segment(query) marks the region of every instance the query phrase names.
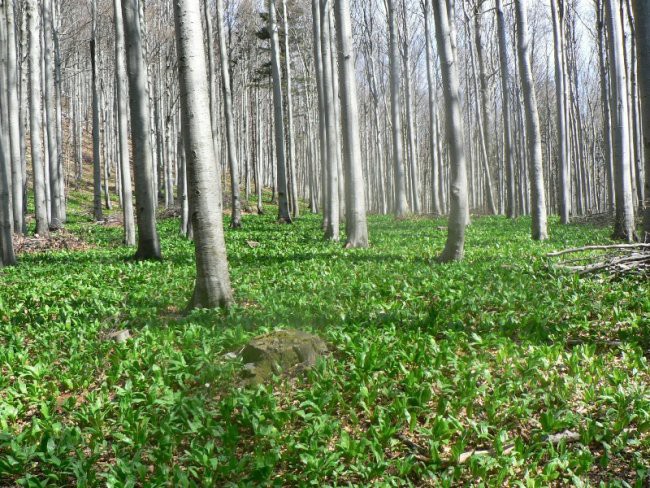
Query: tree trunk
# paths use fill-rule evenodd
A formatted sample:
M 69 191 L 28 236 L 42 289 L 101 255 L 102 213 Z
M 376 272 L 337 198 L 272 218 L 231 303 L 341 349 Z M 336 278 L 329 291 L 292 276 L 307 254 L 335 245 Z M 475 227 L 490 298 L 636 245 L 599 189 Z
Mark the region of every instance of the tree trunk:
M 530 43 L 527 16 L 527 0 L 515 0 L 515 7 L 517 27 L 517 37 L 520 79 L 524 101 L 529 178 L 530 182 L 532 225 L 531 233 L 534 240 L 544 240 L 548 238 L 543 168 L 542 147 L 538 110 L 531 64 Z
M 276 7 L 275 0 L 268 0 L 269 16 L 269 30 L 271 38 L 271 58 L 273 85 L 273 95 L 276 161 L 277 165 L 277 186 L 279 210 L 279 221 L 285 223 L 291 223 L 291 218 L 288 205 L 286 163 L 284 119 L 284 106 L 282 89 L 281 68 L 281 59 L 278 32 L 278 27 L 276 19 Z
M 147 90 L 147 73 L 144 61 L 141 33 L 140 18 L 138 8 L 138 0 L 122 0 L 122 9 L 127 50 L 127 63 L 131 119 L 131 135 L 134 153 L 135 169 L 135 186 L 137 211 L 138 245 L 135 257 L 143 260 L 152 259 L 156 260 L 162 258 L 159 238 L 156 227 L 156 197 L 154 185 L 153 166 L 150 132 L 150 111 L 149 98 Z
M 21 143 L 21 123 L 18 92 L 18 57 L 16 46 L 15 14 L 13 1 L 6 1 L 7 45 L 7 69 L 8 101 L 7 105 L 8 111 L 8 130 L 10 141 L 10 156 L 12 191 L 13 221 L 14 233 L 23 233 L 24 219 L 23 183 L 22 172 Z
M 327 178 L 326 191 L 326 204 L 325 208 L 327 213 L 325 233 L 325 238 L 334 241 L 339 241 L 339 225 L 340 215 L 339 196 L 338 171 L 338 130 L 336 122 L 335 104 L 336 102 L 333 83 L 334 72 L 332 65 L 330 19 L 331 11 L 329 0 L 321 0 L 320 18 L 321 22 L 321 46 L 323 89 L 325 113 L 326 137 L 327 142 L 326 171 Z
M 343 157 L 345 172 L 346 226 L 347 239 L 346 244 L 347 248 L 368 247 L 368 237 L 366 217 L 364 182 L 361 155 L 355 69 L 355 58 L 353 50 L 352 32 L 349 0 L 335 0 L 335 15 L 337 23 L 337 33 L 339 60 L 339 70 L 342 123 Z
M 506 215 L 510 218 L 516 217 L 516 206 L 515 171 L 514 162 L 511 145 L 512 137 L 512 132 L 510 126 L 510 92 L 509 94 L 510 70 L 507 55 L 506 30 L 505 18 L 502 4 L 502 0 L 496 0 L 496 9 L 499 49 L 499 58 L 501 70 L 502 110 L 504 134 L 504 151 L 503 155 L 506 175 L 505 179 L 506 193 Z
M 127 246 L 133 246 L 136 242 L 135 226 L 133 210 L 132 182 L 131 177 L 128 134 L 128 107 L 127 78 L 125 62 L 124 30 L 120 0 L 113 0 L 115 21 L 115 61 L 116 71 L 115 75 L 117 106 L 117 115 L 120 171 L 121 183 L 121 195 L 123 215 L 124 241 Z
M 90 41 L 91 74 L 92 82 L 92 129 L 93 151 L 93 189 L 94 187 L 93 210 L 95 222 L 103 219 L 101 196 L 102 190 L 101 169 L 100 134 L 99 101 L 98 74 L 99 72 L 97 51 L 97 38 L 96 34 L 97 28 L 97 10 L 96 0 L 92 0 L 92 37 Z
M 42 236 L 47 236 L 49 232 L 44 170 L 43 166 L 42 137 L 41 127 L 42 122 L 41 101 L 42 96 L 40 52 L 40 19 L 35 0 L 26 0 L 26 12 L 28 25 L 29 41 L 29 88 L 30 110 L 30 131 L 31 153 L 33 169 L 36 228 L 36 233 Z
M 230 63 L 226 46 L 224 21 L 223 6 L 223 0 L 216 0 L 216 6 L 217 30 L 219 49 L 221 60 L 221 67 L 224 110 L 224 115 L 226 127 L 226 134 L 228 150 L 228 157 L 231 179 L 231 196 L 232 202 L 231 227 L 236 228 L 241 227 L 241 207 L 239 183 L 239 164 L 237 156 L 237 142 L 235 134 L 235 122 L 233 114 L 232 92 L 231 88 L 230 69 Z M 213 42 L 210 38 L 209 42 Z
M 645 185 L 643 208 L 644 208 L 643 223 L 644 242 L 650 242 L 650 4 L 644 0 L 633 0 L 633 5 L 636 22 L 636 38 L 638 53 L 637 65 L 641 107 L 644 160 Z
M 190 308 L 205 308 L 228 307 L 232 301 L 232 293 L 228 268 L 222 218 L 221 188 L 218 182 L 211 126 L 204 122 L 210 119 L 209 91 L 207 79 L 200 4 L 200 0 L 175 0 L 174 5 L 181 107 L 183 135 L 185 149 L 188 190 L 193 224 L 197 275 Z
M 433 9 L 436 31 L 436 36 L 441 68 L 443 92 L 445 102 L 446 128 L 451 163 L 450 168 L 450 193 L 449 197 L 450 209 L 448 228 L 448 234 L 444 250 L 439 258 L 442 263 L 462 259 L 464 252 L 465 229 L 468 224 L 468 207 L 467 176 L 464 141 L 463 126 L 460 103 L 459 82 L 457 64 L 453 47 L 453 37 L 449 14 L 446 2 L 433 0 Z
M 634 212 L 630 166 L 631 162 L 629 140 L 629 123 L 627 85 L 624 62 L 623 29 L 619 12 L 620 0 L 605 0 L 605 11 L 607 20 L 609 39 L 610 78 L 612 90 L 612 95 L 610 99 L 610 109 L 614 121 L 613 126 L 614 131 L 613 138 L 614 170 L 616 205 L 616 213 L 613 237 L 629 242 L 635 240 Z
M 388 16 L 389 42 L 390 86 L 391 98 L 391 112 L 395 189 L 394 213 L 396 218 L 404 218 L 408 212 L 408 205 L 406 195 L 406 188 L 403 150 L 400 93 L 401 74 L 398 44 L 397 22 L 395 8 L 395 0 L 387 0 Z

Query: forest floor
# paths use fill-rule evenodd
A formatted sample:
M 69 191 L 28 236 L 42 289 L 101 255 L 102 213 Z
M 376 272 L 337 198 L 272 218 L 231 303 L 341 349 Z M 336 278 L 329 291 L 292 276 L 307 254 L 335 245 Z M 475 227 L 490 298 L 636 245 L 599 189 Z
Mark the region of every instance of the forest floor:
M 143 263 L 129 260 L 134 250 L 121 246 L 121 228 L 92 223 L 85 195 L 72 194 L 68 230 L 76 244 L 47 253 L 36 251 L 19 254 L 19 266 L 0 270 L 0 486 L 257 486 L 348 485 L 413 486 L 503 485 L 648 486 L 650 476 L 650 283 L 640 278 L 579 277 L 554 269 L 545 254 L 568 247 L 608 243 L 609 229 L 576 225 L 562 226 L 551 218 L 549 242 L 535 243 L 529 239 L 529 219 L 477 218 L 469 228 L 464 262 L 442 265 L 434 261 L 446 238 L 444 219 L 370 217 L 371 249 L 350 250 L 322 241 L 319 216 L 305 214 L 292 226 L 275 225 L 275 208 L 268 206 L 265 216 L 245 215 L 242 230 L 227 230 L 227 247 L 236 303 L 229 312 L 203 311 L 183 314 L 193 288 L 194 265 L 193 244 L 178 235 L 178 219 L 160 220 L 164 261 Z M 320 334 L 336 351 L 302 378 L 281 378 L 258 388 L 238 387 L 240 364 L 226 357 L 255 335 L 287 326 Z M 121 344 L 109 339 L 110 333 L 127 328 L 132 338 Z

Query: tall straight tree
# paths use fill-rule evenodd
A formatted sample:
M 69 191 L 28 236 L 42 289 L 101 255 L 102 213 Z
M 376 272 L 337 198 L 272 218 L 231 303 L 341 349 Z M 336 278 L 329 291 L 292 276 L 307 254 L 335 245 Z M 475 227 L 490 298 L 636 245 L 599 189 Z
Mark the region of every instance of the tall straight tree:
M 42 141 L 42 109 L 41 104 L 42 96 L 40 50 L 40 18 L 36 4 L 36 0 L 26 0 L 27 29 L 29 40 L 29 50 L 28 54 L 29 68 L 30 135 L 31 154 L 33 171 L 36 229 L 36 233 L 46 237 L 49 233 L 45 184 L 45 178 L 43 164 Z
M 398 43 L 398 32 L 395 0 L 387 0 L 389 36 L 389 53 L 392 133 L 393 145 L 393 156 L 395 188 L 394 195 L 394 213 L 397 218 L 404 218 L 408 212 L 408 206 L 406 192 L 406 183 L 404 163 L 402 124 L 402 110 L 400 99 L 401 70 Z
M 436 126 L 437 118 L 435 77 L 433 67 L 434 60 L 433 55 L 431 29 L 431 0 L 423 0 L 423 9 L 425 32 L 425 47 L 428 96 L 428 106 L 429 116 L 428 121 L 431 171 L 432 210 L 434 214 L 438 215 L 442 213 L 441 205 L 440 190 L 438 185 L 439 175 L 438 175 L 440 163 L 437 157 L 437 151 L 438 141 L 436 137 Z
M 510 89 L 509 85 L 510 81 L 510 68 L 508 62 L 506 34 L 506 25 L 503 7 L 502 0 L 495 0 L 499 48 L 499 59 L 501 71 L 501 88 L 502 112 L 504 135 L 503 157 L 505 166 L 506 208 L 506 216 L 513 219 L 516 215 L 515 192 L 515 175 L 514 160 L 511 147 L 512 135 L 510 125 Z
M 63 200 L 61 178 L 63 177 L 57 137 L 56 108 L 55 68 L 53 57 L 53 23 L 52 0 L 43 0 L 42 5 L 43 18 L 44 92 L 46 127 L 49 169 L 50 190 L 51 194 L 50 205 L 50 227 L 56 229 L 62 226 L 63 214 L 62 206 Z M 96 2 L 93 0 L 93 36 L 92 43 L 96 42 L 95 35 L 96 29 L 95 16 Z
M 131 121 L 131 137 L 133 146 L 135 165 L 135 187 L 137 212 L 138 242 L 135 258 L 144 260 L 162 258 L 158 233 L 156 227 L 156 197 L 154 189 L 153 162 L 150 134 L 150 111 L 149 96 L 147 90 L 147 71 L 144 60 L 142 34 L 138 0 L 122 0 L 122 10 L 126 45 Z
M 469 210 L 466 162 L 464 143 L 463 124 L 460 103 L 459 81 L 457 63 L 453 45 L 454 43 L 450 17 L 446 2 L 433 0 L 433 12 L 435 24 L 437 45 L 440 58 L 440 62 L 445 110 L 446 131 L 449 144 L 450 168 L 450 188 L 449 193 L 450 212 L 448 226 L 448 234 L 444 250 L 439 258 L 440 262 L 448 262 L 462 259 L 464 252 L 465 229 L 469 222 L 468 218 Z
M 554 51 L 556 98 L 556 112 L 557 122 L 559 181 L 560 204 L 559 208 L 561 221 L 563 225 L 569 223 L 570 209 L 571 204 L 569 180 L 570 176 L 570 158 L 571 152 L 569 146 L 568 125 L 569 121 L 566 90 L 567 81 L 566 79 L 565 58 L 564 28 L 566 7 L 565 0 L 551 0 L 551 9 L 553 25 Z
M 204 122 L 210 120 L 210 107 L 201 16 L 200 0 L 175 0 L 174 6 L 183 136 L 186 158 L 186 167 L 193 226 L 197 275 L 190 308 L 207 308 L 228 307 L 232 301 L 232 293 L 228 268 L 222 218 L 221 189 L 217 174 L 211 126 Z
M 327 167 L 326 174 L 327 179 L 326 188 L 326 200 L 325 211 L 327 212 L 325 234 L 325 238 L 334 241 L 339 241 L 339 226 L 340 214 L 339 197 L 338 166 L 337 162 L 338 156 L 338 133 L 336 121 L 335 99 L 333 82 L 334 74 L 331 51 L 331 32 L 330 25 L 331 7 L 330 0 L 321 0 L 320 11 L 321 28 L 320 32 L 321 36 L 320 40 L 322 65 L 323 92 L 324 96 L 326 146 L 327 150 L 325 163 Z
M 235 133 L 235 123 L 233 115 L 233 111 L 232 94 L 230 72 L 230 63 L 226 43 L 223 6 L 223 0 L 216 0 L 217 31 L 221 65 L 222 83 L 224 107 L 224 115 L 226 127 L 226 135 L 228 150 L 228 156 L 231 179 L 231 227 L 236 228 L 241 227 L 241 207 L 239 183 L 239 164 L 237 156 L 237 141 Z
M 125 60 L 124 29 L 120 0 L 113 0 L 114 7 L 115 41 L 115 75 L 117 106 L 118 143 L 121 185 L 121 194 L 125 243 L 128 247 L 135 245 L 136 241 L 135 225 L 133 211 L 132 185 L 129 152 L 128 127 L 128 93 Z
M 100 138 L 100 132 L 99 79 L 99 72 L 97 46 L 97 0 L 91 0 L 92 20 L 92 24 L 90 46 L 92 93 L 92 129 L 93 151 L 93 189 L 94 187 L 93 209 L 94 219 L 97 221 L 102 220 L 103 216 L 102 205 L 101 157 Z
M 642 119 L 643 147 L 645 163 L 645 200 L 643 204 L 644 209 L 643 222 L 644 242 L 650 242 L 650 3 L 645 0 L 633 0 L 633 5 L 636 22 L 636 38 L 638 54 L 638 74 L 640 93 Z
M 11 184 L 10 180 L 11 170 L 11 166 L 8 159 L 9 149 L 3 146 L 9 142 L 7 137 L 5 137 L 2 117 L 0 117 L 0 267 L 12 265 L 16 263 L 13 246 L 12 231 L 13 224 L 12 219 L 11 192 Z
M 527 0 L 514 0 L 517 28 L 517 48 L 519 63 L 520 80 L 522 88 L 526 129 L 526 135 L 528 162 L 528 170 L 530 182 L 532 226 L 531 230 L 532 238 L 536 240 L 544 240 L 548 238 L 547 227 L 547 217 L 543 169 L 542 148 L 542 143 L 537 102 L 530 58 L 530 40 L 527 17 Z
M 13 220 L 14 232 L 21 234 L 24 230 L 24 220 L 23 183 L 21 149 L 21 124 L 18 91 L 18 69 L 16 42 L 15 12 L 13 0 L 5 0 L 7 31 L 7 87 L 8 133 L 10 141 L 10 155 L 12 190 Z
M 335 0 L 335 13 L 337 28 L 341 109 L 343 145 L 342 149 L 345 172 L 346 224 L 346 247 L 368 247 L 368 235 L 366 217 L 364 183 L 359 130 L 359 117 L 358 113 L 355 68 L 349 0 Z
M 616 207 L 613 237 L 629 242 L 635 239 L 634 213 L 632 187 L 630 168 L 631 162 L 629 139 L 629 120 L 627 83 L 624 56 L 624 35 L 620 14 L 620 0 L 605 0 L 605 11 L 608 30 L 608 46 L 610 65 L 610 78 L 611 86 L 610 109 L 613 120 L 612 127 L 614 131 L 613 138 L 614 171 Z
M 274 124 L 275 134 L 275 152 L 277 168 L 277 184 L 279 211 L 278 221 L 285 223 L 291 223 L 291 218 L 289 211 L 287 189 L 286 153 L 285 146 L 284 115 L 284 103 L 282 89 L 281 64 L 281 58 L 278 31 L 276 7 L 276 0 L 268 0 L 269 18 L 269 29 L 271 44 L 271 61 L 273 85 Z

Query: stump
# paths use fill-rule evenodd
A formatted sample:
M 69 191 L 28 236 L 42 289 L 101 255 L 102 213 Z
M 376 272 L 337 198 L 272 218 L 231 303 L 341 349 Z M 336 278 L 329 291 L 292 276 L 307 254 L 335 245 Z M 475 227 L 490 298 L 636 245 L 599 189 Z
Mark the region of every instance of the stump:
M 314 365 L 318 359 L 328 352 L 327 344 L 318 336 L 294 329 L 275 331 L 271 333 L 254 338 L 245 346 L 240 355 L 244 364 L 243 375 L 245 384 L 256 385 L 267 381 L 274 375 L 303 372 Z

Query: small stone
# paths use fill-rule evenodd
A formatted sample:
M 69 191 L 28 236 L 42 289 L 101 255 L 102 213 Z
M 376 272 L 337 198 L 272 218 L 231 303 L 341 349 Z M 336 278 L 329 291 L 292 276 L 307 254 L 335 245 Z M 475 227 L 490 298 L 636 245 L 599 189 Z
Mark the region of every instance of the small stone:
M 223 359 L 229 361 L 236 360 L 238 356 L 235 352 L 230 352 L 225 354 L 224 353 Z
M 114 332 L 113 332 L 108 335 L 109 339 L 111 339 L 118 343 L 123 343 L 132 337 L 131 336 L 130 331 L 126 329 L 118 331 Z

